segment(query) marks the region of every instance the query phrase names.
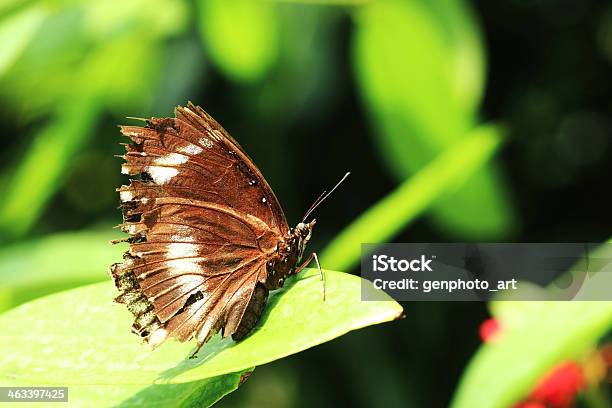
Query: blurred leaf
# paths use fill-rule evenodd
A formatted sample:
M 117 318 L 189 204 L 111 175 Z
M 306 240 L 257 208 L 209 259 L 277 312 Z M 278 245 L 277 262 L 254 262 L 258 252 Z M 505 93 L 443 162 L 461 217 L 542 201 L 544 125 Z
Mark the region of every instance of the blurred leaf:
M 87 34 L 102 42 L 108 41 L 109 37 L 120 35 L 131 34 L 131 31 L 142 31 L 141 36 L 161 38 L 181 33 L 187 28 L 188 14 L 188 6 L 186 2 L 170 0 L 101 0 L 88 2 L 82 2 L 85 18 L 85 28 Z M 139 43 L 132 44 L 137 47 Z
M 94 48 L 82 33 L 83 14 L 71 9 L 56 10 L 42 23 L 28 46 L 24 50 L 20 58 L 12 66 L 1 79 L 1 94 L 6 105 L 23 112 L 23 116 L 28 119 L 34 118 L 38 119 L 43 118 L 75 94 L 82 95 L 84 91 L 79 86 L 75 86 L 75 81 L 78 77 L 79 68 L 88 55 Z
M 0 17 L 3 17 L 17 10 L 21 7 L 25 6 L 34 1 L 32 0 L 3 0 L 0 4 Z
M 187 27 L 187 6 L 184 2 L 168 0 L 110 0 L 93 2 L 69 1 L 57 6 L 52 16 L 46 20 L 18 61 L 8 73 L 1 83 L 3 96 L 11 98 L 10 102 L 31 116 L 42 115 L 54 110 L 59 103 L 82 95 L 102 92 L 106 99 L 103 103 L 123 115 L 132 110 L 142 111 L 151 104 L 155 83 L 159 80 L 161 63 L 166 57 L 166 44 L 164 40 L 182 33 Z
M 188 10 L 184 2 L 168 0 L 108 0 L 91 3 L 85 8 L 86 13 L 85 28 L 86 33 L 96 43 L 96 47 L 89 53 L 81 68 L 80 88 L 96 88 L 105 95 L 105 104 L 117 115 L 133 114 L 137 111 L 149 110 L 156 95 L 156 85 L 162 81 L 161 75 L 163 63 L 168 57 L 166 44 L 163 40 L 182 33 L 187 27 Z
M 0 293 L 0 311 L 41 296 L 78 286 L 108 279 L 107 271 L 109 264 L 120 261 L 123 250 L 122 245 L 111 245 L 109 240 L 119 238 L 122 234 L 109 228 L 103 231 L 67 232 L 51 235 L 43 238 L 5 246 L 0 249 L 0 279 L 2 286 Z
M 47 5 L 35 3 L 35 4 L 26 9 L 15 12 L 11 15 L 0 20 L 0 44 L 3 44 L 0 48 L 0 78 L 4 73 L 19 56 L 24 49 L 29 43 L 49 12 Z
M 608 331 L 612 323 L 612 302 L 535 302 L 529 305 L 529 319 L 519 326 L 507 330 L 502 341 L 482 346 L 470 363 L 461 381 L 452 405 L 457 408 L 481 406 L 505 408 L 527 395 L 539 379 L 558 362 L 567 359 L 575 358 L 592 346 Z
M 246 82 L 254 82 L 263 78 L 277 59 L 279 51 L 279 33 L 275 7 L 272 2 L 256 0 L 236 0 L 229 2 L 225 0 L 198 0 L 199 27 L 206 49 L 214 63 L 227 75 L 235 81 Z
M 450 59 L 450 91 L 457 103 L 458 108 L 463 110 L 465 116 L 472 117 L 477 115 L 480 103 L 482 99 L 485 85 L 486 63 L 482 41 L 481 34 L 475 18 L 469 5 L 462 0 L 442 1 L 424 1 L 423 3 L 435 17 L 439 29 L 449 47 L 447 51 Z
M 478 30 L 466 4 L 459 0 L 411 1 L 381 0 L 355 9 L 356 30 L 354 44 L 354 62 L 360 89 L 376 129 L 376 139 L 383 156 L 398 179 L 402 180 L 420 169 L 445 149 L 465 136 L 478 123 L 477 114 L 484 84 L 484 59 Z M 436 204 L 431 215 L 445 229 L 465 236 L 485 238 L 500 237 L 514 225 L 501 180 L 494 168 L 485 168 L 479 172 L 456 194 Z
M 82 64 L 77 78 L 79 87 L 91 93 L 97 93 L 104 97 L 104 103 L 116 113 L 120 112 L 124 114 L 135 108 L 141 109 L 152 102 L 154 91 L 153 86 L 158 80 L 161 66 L 159 62 L 164 56 L 165 49 L 155 38 L 140 32 L 135 32 L 128 35 L 123 35 L 111 41 L 107 41 L 92 50 Z
M 0 382 L 7 380 L 37 384 L 61 384 L 65 386 L 102 384 L 106 385 L 184 383 L 240 371 L 284 357 L 333 339 L 355 329 L 396 319 L 402 314 L 402 308 L 396 301 L 360 301 L 362 279 L 352 275 L 330 271 L 325 271 L 327 294 L 326 301 L 322 300 L 322 285 L 316 270 L 310 270 L 288 280 L 285 289 L 272 293 L 260 322 L 252 334 L 241 342 L 235 343 L 229 338 L 223 340 L 217 335 L 203 348 L 196 359 L 187 358 L 195 344 L 169 341 L 153 351 L 129 331 L 133 318 L 123 305 L 113 304 L 111 299 L 118 293 L 110 282 L 93 285 L 49 296 L 23 305 L 0 316 L 0 350 L 12 350 L 0 356 Z
M 467 25 L 461 18 L 463 13 L 451 18 L 442 19 L 424 1 L 381 0 L 355 10 L 357 28 L 354 45 L 355 61 L 359 81 L 367 103 L 375 115 L 388 114 L 405 118 L 419 133 L 411 135 L 405 130 L 403 134 L 385 137 L 406 146 L 408 137 L 419 138 L 420 150 L 408 155 L 411 164 L 396 163 L 402 175 L 427 162 L 429 156 L 462 136 L 464 132 L 474 124 L 478 104 L 466 104 L 475 98 L 466 98 L 455 83 L 464 80 L 457 75 L 465 71 L 457 69 L 458 61 L 469 60 L 475 55 L 480 57 L 479 42 L 475 50 L 472 42 L 459 47 L 457 43 L 462 37 L 450 34 Z M 479 75 L 476 80 L 480 84 L 484 80 L 478 58 L 474 63 L 475 73 L 470 72 L 469 76 Z M 454 3 L 458 0 L 445 1 L 433 0 L 440 11 Z M 472 49 L 468 58 L 455 56 L 466 49 Z M 448 27 L 449 22 L 457 27 L 451 31 Z M 456 11 L 462 12 L 464 8 L 455 6 Z M 381 127 L 388 126 L 382 119 Z M 422 153 L 429 153 L 427 157 L 422 157 Z
M 281 3 L 289 3 L 304 4 L 327 5 L 359 5 L 366 4 L 373 1 L 378 1 L 376 0 L 272 0 Z
M 569 359 L 580 359 L 594 348 L 598 342 L 612 327 L 612 301 L 585 301 L 581 299 L 607 298 L 596 294 L 610 288 L 610 271 L 602 271 L 588 275 L 574 301 L 558 302 L 549 301 L 529 302 L 497 301 L 489 303 L 493 316 L 502 324 L 503 336 L 499 342 L 483 344 L 469 364 L 461 380 L 452 405 L 456 408 L 482 406 L 505 408 L 525 397 L 540 379 L 556 365 Z M 609 259 L 609 246 L 604 246 L 592 255 L 601 259 Z M 549 289 L 556 291 L 565 286 L 552 283 Z M 560 278 L 567 281 L 567 276 Z
M 97 117 L 98 109 L 97 99 L 92 96 L 81 99 L 69 101 L 59 106 L 57 113 L 49 125 L 41 130 L 34 138 L 33 144 L 20 162 L 18 167 L 10 179 L 5 191 L 0 194 L 2 198 L 0 202 L 0 231 L 12 237 L 19 236 L 27 232 L 40 216 L 47 202 L 55 192 L 74 153 L 79 150 L 91 132 Z
M 480 168 L 491 158 L 501 141 L 500 130 L 492 126 L 482 126 L 474 130 L 463 140 L 440 155 L 433 161 L 365 212 L 361 216 L 345 229 L 330 243 L 321 256 L 321 263 L 336 269 L 348 269 L 358 263 L 361 251 L 361 244 L 385 242 L 399 232 L 409 223 L 426 210 L 443 195 L 448 194 L 459 188 Z

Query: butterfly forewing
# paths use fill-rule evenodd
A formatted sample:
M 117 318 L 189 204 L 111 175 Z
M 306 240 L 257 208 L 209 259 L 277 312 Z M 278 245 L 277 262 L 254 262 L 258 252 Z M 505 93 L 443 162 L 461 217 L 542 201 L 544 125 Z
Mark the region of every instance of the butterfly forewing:
M 121 131 L 136 143 L 127 146 L 126 162 L 122 168 L 123 172 L 131 175 L 144 173 L 146 178 L 154 182 L 143 188 L 149 190 L 148 194 L 199 199 L 228 206 L 242 213 L 255 215 L 270 227 L 281 235 L 287 232 L 288 228 L 283 212 L 274 194 L 264 178 L 245 152 L 225 130 L 199 108 L 190 105 L 186 108 L 178 107 L 176 111 L 176 119 L 164 119 L 152 120 L 151 128 L 124 126 Z
M 155 345 L 171 335 L 184 342 L 195 335 L 201 344 L 221 328 L 224 336 L 234 334 L 258 283 L 266 280 L 266 264 L 278 243 L 289 229 L 278 200 L 259 171 L 236 141 L 201 109 L 190 104 L 186 108 L 178 107 L 175 118 L 151 119 L 146 127 L 126 126 L 121 128 L 123 134 L 131 138 L 134 144 L 126 145 L 125 161 L 121 170 L 128 175 L 140 175 L 140 180 L 134 180 L 119 189 L 124 221 L 122 228 L 130 234 L 130 246 L 123 263 L 114 265 L 110 271 L 121 293 L 117 300 L 126 303 L 135 316 L 134 330 Z

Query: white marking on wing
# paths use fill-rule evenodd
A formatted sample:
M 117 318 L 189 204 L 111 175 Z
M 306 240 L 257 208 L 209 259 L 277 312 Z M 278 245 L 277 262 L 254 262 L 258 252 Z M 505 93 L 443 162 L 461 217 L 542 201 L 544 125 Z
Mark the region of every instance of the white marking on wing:
M 176 234 L 172 235 L 170 240 L 172 241 L 183 242 L 193 242 L 196 240 L 195 239 L 192 235 L 182 234 Z
M 168 268 L 173 270 L 177 273 L 185 274 L 188 273 L 201 273 L 203 268 L 198 264 L 197 260 L 191 259 L 173 259 L 167 261 Z M 193 277 L 187 276 L 182 276 L 178 278 L 187 278 L 190 282 Z
M 170 153 L 166 155 L 158 158 L 154 161 L 155 164 L 162 165 L 177 165 L 182 164 L 188 161 L 188 156 L 182 155 L 184 154 L 174 153 Z
M 203 150 L 201 147 L 193 144 L 189 144 L 179 149 L 181 152 L 189 154 L 196 155 L 202 152 Z
M 146 170 L 157 184 L 165 184 L 179 173 L 178 169 L 170 167 L 152 166 L 147 166 Z
M 168 335 L 168 333 L 166 329 L 161 328 L 156 330 L 149 336 L 148 341 L 149 345 L 153 347 L 157 347 L 159 345 L 164 342 Z
M 199 143 L 207 148 L 212 148 L 213 146 L 213 144 L 211 140 L 205 137 L 204 137 L 199 140 Z
M 120 200 L 123 202 L 130 201 L 133 199 L 133 195 L 131 191 L 120 191 Z
M 190 257 L 196 256 L 198 252 L 198 246 L 193 244 L 187 243 L 172 243 L 168 245 L 168 249 L 166 258 L 170 259 Z

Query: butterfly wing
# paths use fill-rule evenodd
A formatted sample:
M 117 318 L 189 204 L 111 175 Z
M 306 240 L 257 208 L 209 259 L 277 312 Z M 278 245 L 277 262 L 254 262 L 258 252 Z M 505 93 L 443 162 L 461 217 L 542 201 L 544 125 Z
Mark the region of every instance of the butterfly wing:
M 224 337 L 236 331 L 258 282 L 266 280 L 266 263 L 274 252 L 277 243 L 289 229 L 280 205 L 270 187 L 248 156 L 233 138 L 200 108 L 191 105 L 176 108 L 175 118 L 151 119 L 146 127 L 125 126 L 121 128 L 123 134 L 131 138 L 134 143 L 127 145 L 123 173 L 141 176 L 141 180 L 132 180 L 130 184 L 119 189 L 124 218 L 122 229 L 130 234 L 130 246 L 123 263 L 114 265 L 110 271 L 121 294 L 117 300 L 126 304 L 136 317 L 133 329 L 155 346 L 171 335 L 184 342 L 196 335 L 200 345 L 221 328 Z

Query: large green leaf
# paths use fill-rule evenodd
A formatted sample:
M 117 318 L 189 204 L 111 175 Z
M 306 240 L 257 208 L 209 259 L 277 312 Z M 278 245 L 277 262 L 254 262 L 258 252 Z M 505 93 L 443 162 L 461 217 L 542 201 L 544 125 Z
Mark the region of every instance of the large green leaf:
M 252 335 L 239 343 L 216 336 L 201 350 L 196 359 L 187 359 L 195 344 L 169 341 L 153 351 L 130 332 L 132 317 L 123 305 L 115 304 L 111 300 L 116 292 L 110 283 L 101 283 L 45 297 L 23 305 L 0 316 L 0 351 L 0 383 L 8 381 L 41 385 L 46 384 L 80 385 L 87 386 L 95 384 L 121 386 L 188 383 L 225 374 L 240 372 L 298 352 L 335 338 L 355 329 L 399 318 L 404 310 L 393 300 L 377 302 L 361 301 L 361 278 L 352 275 L 330 271 L 325 271 L 327 298 L 322 300 L 322 286 L 316 270 L 309 270 L 299 276 L 291 278 L 284 289 L 273 293 L 260 322 Z
M 464 137 L 478 122 L 477 116 L 484 83 L 484 58 L 478 29 L 465 2 L 458 0 L 409 1 L 395 0 L 379 0 L 355 9 L 356 30 L 354 44 L 354 61 L 359 87 L 373 122 L 377 144 L 383 157 L 397 178 L 402 181 L 413 174 L 444 150 Z M 437 203 L 432 208 L 434 220 L 448 232 L 480 239 L 500 236 L 512 230 L 514 224 L 502 181 L 493 165 L 489 165 L 478 172 L 455 194 Z
M 483 126 L 476 129 L 466 138 L 442 154 L 412 177 L 403 183 L 395 190 L 371 207 L 338 235 L 326 248 L 321 257 L 322 264 L 337 269 L 349 269 L 359 262 L 361 243 L 380 243 L 390 239 L 409 223 L 431 206 L 439 198 L 454 191 L 462 186 L 470 176 L 485 164 L 492 156 L 501 142 L 500 129 L 492 126 Z

